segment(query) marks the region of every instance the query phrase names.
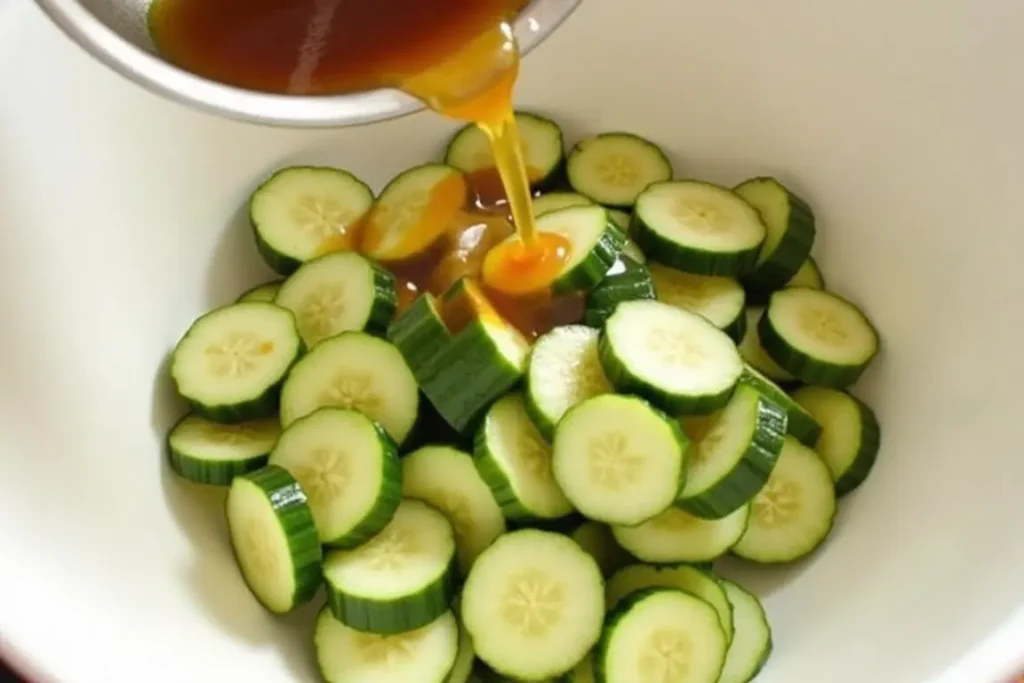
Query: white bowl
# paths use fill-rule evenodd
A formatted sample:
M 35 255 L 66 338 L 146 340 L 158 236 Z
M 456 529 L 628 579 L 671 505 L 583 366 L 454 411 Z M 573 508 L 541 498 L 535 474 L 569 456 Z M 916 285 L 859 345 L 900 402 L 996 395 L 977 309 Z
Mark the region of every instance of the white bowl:
M 776 173 L 813 201 L 820 220 L 816 253 L 831 287 L 861 303 L 884 336 L 884 351 L 857 391 L 878 410 L 885 438 L 876 470 L 862 489 L 844 500 L 835 534 L 821 551 L 793 569 L 742 573 L 765 598 L 775 632 L 775 653 L 759 682 L 995 683 L 1005 681 L 1024 660 L 1024 535 L 1019 490 L 1024 473 L 1020 434 L 1024 364 L 1020 350 L 1022 129 L 1024 96 L 1019 77 L 1024 6 L 1009 0 L 869 0 L 841 3 L 801 0 L 699 2 L 588 0 L 572 18 L 525 62 L 519 101 L 552 114 L 571 135 L 621 127 L 649 136 L 671 150 L 679 173 L 730 183 L 755 174 Z M 378 187 L 397 170 L 436 154 L 453 125 L 428 112 L 369 127 L 332 131 L 270 129 L 222 120 L 157 99 L 89 59 L 25 0 L 0 0 L 0 293 L 0 402 L 0 632 L 4 654 L 46 683 L 226 681 L 281 683 L 312 680 L 309 609 L 286 619 L 271 618 L 255 603 L 239 578 L 226 541 L 219 494 L 182 484 L 169 474 L 162 453 L 163 433 L 180 410 L 166 375 L 165 355 L 195 315 L 267 277 L 245 227 L 242 205 L 255 183 L 276 167 L 296 161 L 344 165 Z

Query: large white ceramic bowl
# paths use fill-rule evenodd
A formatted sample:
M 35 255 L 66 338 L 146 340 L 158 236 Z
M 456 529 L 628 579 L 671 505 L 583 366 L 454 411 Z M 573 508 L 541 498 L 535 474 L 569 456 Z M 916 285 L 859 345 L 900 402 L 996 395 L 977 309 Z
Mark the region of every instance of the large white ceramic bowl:
M 760 680 L 766 683 L 1002 683 L 1024 659 L 1024 532 L 1022 430 L 1024 416 L 1022 168 L 1024 93 L 1020 78 L 1024 8 L 1018 0 L 773 0 L 587 0 L 573 17 L 526 61 L 518 93 L 521 103 L 552 114 L 571 135 L 614 128 L 634 129 L 666 146 L 680 173 L 730 183 L 755 174 L 775 173 L 812 200 L 821 222 L 816 252 L 831 287 L 861 303 L 884 336 L 884 351 L 858 389 L 880 416 L 885 440 L 875 472 L 862 489 L 844 501 L 835 534 L 821 551 L 794 569 L 742 573 L 764 598 L 775 629 L 775 654 Z M 184 485 L 170 476 L 162 454 L 162 436 L 180 409 L 166 376 L 165 355 L 195 315 L 267 277 L 246 230 L 242 206 L 254 184 L 276 166 L 299 161 L 343 165 L 379 186 L 399 169 L 436 154 L 453 125 L 428 112 L 369 127 L 330 131 L 272 129 L 221 120 L 156 98 L 89 59 L 25 0 L 0 0 L 0 560 L 0 632 L 3 654 L 43 683 L 311 682 L 310 608 L 283 620 L 258 608 L 238 576 L 225 537 L 219 494 Z

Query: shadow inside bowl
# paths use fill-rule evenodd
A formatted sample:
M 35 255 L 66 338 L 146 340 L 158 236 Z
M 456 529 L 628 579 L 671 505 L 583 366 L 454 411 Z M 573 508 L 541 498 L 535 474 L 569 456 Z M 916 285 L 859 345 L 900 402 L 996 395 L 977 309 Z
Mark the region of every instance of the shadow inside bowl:
M 213 252 L 207 273 L 205 285 L 206 308 L 209 309 L 233 302 L 244 292 L 250 288 L 281 277 L 265 264 L 256 247 L 253 232 L 249 221 L 247 204 L 243 203 L 236 211 L 227 225 L 220 235 Z

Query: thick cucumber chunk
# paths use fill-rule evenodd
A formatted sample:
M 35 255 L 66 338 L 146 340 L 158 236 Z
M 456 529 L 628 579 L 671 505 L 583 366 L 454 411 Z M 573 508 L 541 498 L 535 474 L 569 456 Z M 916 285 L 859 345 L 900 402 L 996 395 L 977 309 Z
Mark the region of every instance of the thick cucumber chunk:
M 407 170 L 392 179 L 383 190 L 370 212 L 363 227 L 361 251 L 372 258 L 384 262 L 403 261 L 423 252 L 432 245 L 464 207 L 468 192 L 467 182 L 463 174 L 457 169 L 445 164 L 427 163 Z
M 295 421 L 282 434 L 270 457 L 270 463 L 286 468 L 297 480 L 306 494 L 323 544 L 346 548 L 358 546 L 376 534 L 390 521 L 401 499 L 402 474 L 395 443 L 380 426 L 361 413 L 349 409 L 325 407 Z
M 732 607 L 735 626 L 734 636 L 729 647 L 719 683 L 749 683 L 761 670 L 769 658 L 773 645 L 770 627 L 764 609 L 756 597 L 737 584 L 721 578 L 721 583 Z
M 658 300 L 673 306 L 701 315 L 716 327 L 723 330 L 737 343 L 742 339 L 746 329 L 746 318 L 744 314 L 745 292 L 739 282 L 733 278 L 693 275 L 658 264 L 653 263 L 648 266 Z
M 679 683 L 712 683 L 717 681 L 725 661 L 728 642 L 715 611 L 708 603 L 683 591 L 670 588 L 652 588 L 639 591 L 626 598 L 609 616 L 600 638 L 595 657 L 596 680 L 600 683 L 634 683 L 651 681 Z
M 440 511 L 420 501 L 407 499 L 401 502 L 389 524 L 375 537 L 355 549 L 330 551 L 323 561 L 330 610 L 336 619 L 356 630 L 381 634 L 396 634 L 425 626 L 446 612 L 454 599 L 457 576 L 455 537 L 451 524 Z
M 656 517 L 638 526 L 631 527 L 613 526 L 612 531 L 617 542 L 634 556 L 643 561 L 652 563 L 707 562 L 722 556 L 740 540 L 747 528 L 750 506 L 745 505 L 729 515 L 717 520 L 708 520 L 693 515 L 677 507 L 670 508 Z
M 487 485 L 479 475 L 471 455 L 451 447 L 431 445 L 421 448 L 405 457 L 402 462 L 402 490 L 404 496 L 424 501 L 444 513 L 454 527 L 459 563 L 464 575 L 482 551 L 507 530 L 501 510 Z
M 387 635 L 368 633 L 351 628 L 335 618 L 328 608 L 323 608 L 316 621 L 314 641 L 319 669 L 325 683 L 458 683 L 447 676 L 456 663 L 459 650 L 459 630 L 454 614 L 449 610 L 423 627 L 403 633 Z
M 693 274 L 735 277 L 750 271 L 757 262 L 759 252 L 765 239 L 766 229 L 757 211 L 740 197 L 728 189 L 707 183 L 692 181 L 673 181 L 653 184 L 638 197 L 633 215 L 633 237 L 650 260 Z
M 571 325 L 554 328 L 536 341 L 530 354 L 525 382 L 526 411 L 544 438 L 550 441 L 554 436 L 555 426 L 568 410 L 591 397 L 611 392 L 612 388 L 604 374 L 598 354 L 598 331 L 587 326 Z
M 585 303 L 585 323 L 592 327 L 599 328 L 603 326 L 621 302 L 627 301 L 656 299 L 655 289 L 650 273 L 645 265 L 627 256 L 624 247 L 623 252 L 601 282 L 587 293 Z M 627 241 L 627 246 L 633 244 Z
M 793 277 L 786 283 L 785 287 L 805 287 L 813 289 L 825 289 L 825 284 L 824 279 L 814 258 L 809 256 Z
M 758 331 L 758 323 L 764 312 L 764 307 L 752 306 L 747 308 L 745 312 L 746 316 L 745 333 L 738 347 L 740 354 L 745 362 L 772 380 L 778 382 L 790 382 L 796 378 L 781 368 L 767 355 L 762 347 Z
M 766 354 L 782 368 L 804 383 L 836 388 L 848 387 L 857 380 L 879 351 L 879 340 L 877 332 L 861 311 L 851 303 L 832 293 L 808 288 L 788 288 L 774 293 L 758 325 L 758 333 Z
M 581 548 L 594 558 L 604 576 L 610 576 L 623 567 L 632 562 L 632 557 L 615 541 L 610 528 L 604 524 L 589 520 L 585 520 L 568 534 Z
M 306 262 L 283 283 L 273 303 L 292 311 L 295 316 L 299 331 L 307 347 L 311 348 L 322 340 L 350 330 L 364 330 L 377 334 L 382 333 L 389 324 L 397 306 L 397 296 L 394 277 L 389 273 L 356 252 L 336 252 Z
M 320 585 L 322 552 L 315 523 L 304 493 L 294 478 L 284 469 L 271 465 L 257 471 L 236 477 L 227 492 L 226 513 L 230 538 L 235 556 L 246 584 L 260 603 L 271 612 L 282 614 L 311 599 Z
M 803 387 L 793 392 L 792 399 L 822 425 L 819 440 L 811 444 L 828 467 L 834 480 L 837 496 L 842 496 L 854 490 L 864 482 L 873 468 L 880 446 L 880 427 L 873 410 L 854 396 L 838 390 L 819 387 Z
M 345 332 L 322 342 L 295 365 L 281 391 L 280 418 L 284 427 L 322 407 L 350 408 L 361 412 L 385 429 L 397 444 L 403 443 L 416 420 L 419 400 L 419 394 L 414 376 L 398 349 L 387 341 L 362 332 Z
M 620 132 L 611 132 L 585 138 L 579 141 L 570 152 L 567 164 L 568 181 L 574 190 L 598 203 L 613 207 L 632 207 L 639 194 L 651 183 L 671 179 L 673 171 L 671 164 L 665 155 L 655 144 L 636 135 Z
M 235 476 L 258 470 L 265 465 L 281 431 L 278 420 L 274 418 L 229 425 L 215 423 L 190 413 L 177 422 L 170 430 L 167 439 L 170 465 L 173 471 L 183 478 L 197 483 L 228 486 Z
M 556 482 L 574 507 L 589 519 L 610 524 L 634 526 L 651 519 L 672 505 L 685 480 L 688 443 L 676 422 L 637 397 L 608 394 L 588 399 L 570 410 L 558 424 L 553 444 L 552 467 Z
M 281 274 L 288 275 L 306 261 L 326 253 L 355 247 L 357 227 L 373 203 L 373 193 L 367 185 L 347 171 L 328 167 L 297 166 L 280 169 L 254 191 L 249 202 L 249 215 L 259 252 L 270 267 Z
M 491 490 L 506 517 L 513 520 L 532 519 L 553 519 L 566 516 L 573 511 L 572 504 L 559 487 L 552 470 L 552 450 L 534 426 L 527 413 L 521 394 L 513 393 L 502 398 L 491 406 L 476 439 L 474 458 L 478 471 Z
M 591 200 L 575 192 L 558 191 L 546 193 L 533 199 L 533 213 L 536 218 L 546 213 L 553 211 L 576 206 L 585 206 L 594 204 Z
M 625 234 L 612 223 L 603 207 L 593 205 L 589 206 L 574 206 L 547 212 L 537 218 L 537 228 L 539 232 L 560 234 L 567 239 L 570 245 L 569 259 L 564 265 L 558 278 L 553 285 L 553 291 L 557 293 L 588 290 L 601 282 L 620 254 L 626 239 Z M 519 239 L 514 235 L 508 239 Z
M 753 206 L 760 214 L 766 229 L 766 237 L 761 249 L 757 264 L 753 271 L 744 277 L 745 284 L 753 290 L 772 291 L 782 288 L 794 276 L 809 257 L 816 235 L 815 217 L 809 205 L 775 179 L 767 177 L 750 179 L 736 187 L 735 192 Z
M 522 145 L 524 159 L 532 187 L 538 190 L 556 185 L 564 168 L 564 146 L 562 132 L 557 124 L 548 119 L 532 113 L 516 111 L 515 118 Z M 481 129 L 472 123 L 458 130 L 448 145 L 445 157 L 446 163 L 468 174 L 496 167 L 489 141 Z
M 805 445 L 813 448 L 821 435 L 822 428 L 812 415 L 788 395 L 778 385 L 747 363 L 740 381 L 752 387 L 771 402 L 782 408 L 787 413 L 786 433 L 792 436 Z
M 708 519 L 721 519 L 748 503 L 762 488 L 776 464 L 786 432 L 787 417 L 785 411 L 749 385 L 742 384 L 737 387 L 725 408 L 708 417 L 683 418 L 684 429 L 695 445 L 690 451 L 685 484 L 676 501 L 678 506 L 694 515 Z
M 244 292 L 239 297 L 236 303 L 249 302 L 253 301 L 260 302 L 273 302 L 284 280 L 276 280 L 258 285 Z
M 420 385 L 427 384 L 438 369 L 435 361 L 442 351 L 451 341 L 451 335 L 442 317 L 438 301 L 431 293 L 427 292 L 420 295 L 407 310 L 392 323 L 387 333 L 388 339 L 399 349 Z
M 707 414 L 725 405 L 742 372 L 743 365 L 735 345 L 728 336 L 699 315 L 657 301 L 633 301 L 620 304 L 605 326 L 599 342 L 599 355 L 606 375 L 617 390 L 642 396 L 671 414 Z
M 804 446 L 791 437 L 786 437 L 782 452 L 769 480 L 751 503 L 751 513 L 748 527 L 731 551 L 739 557 L 761 563 L 782 563 L 795 561 L 809 554 L 822 544 L 831 531 L 836 510 L 836 501 L 832 478 L 827 467 L 814 451 Z
M 266 418 L 275 414 L 281 385 L 289 371 L 304 349 L 294 318 L 290 312 L 270 303 L 260 302 L 234 303 L 214 310 L 197 319 L 177 345 L 172 356 L 171 375 L 179 393 L 198 415 L 216 422 L 229 423 Z
M 480 556 L 467 577 L 462 596 L 462 616 L 479 658 L 491 668 L 514 679 L 535 680 L 559 676 L 571 670 L 597 643 L 604 614 L 603 578 L 595 561 L 571 540 L 557 533 L 527 529 L 503 535 Z
M 684 591 L 706 602 L 713 607 L 728 641 L 732 641 L 734 629 L 733 610 L 722 581 L 708 571 L 686 564 L 679 565 L 657 566 L 642 564 L 632 564 L 620 570 L 609 579 L 606 589 L 606 602 L 609 610 L 614 609 L 622 599 L 639 590 L 657 587 L 672 588 Z

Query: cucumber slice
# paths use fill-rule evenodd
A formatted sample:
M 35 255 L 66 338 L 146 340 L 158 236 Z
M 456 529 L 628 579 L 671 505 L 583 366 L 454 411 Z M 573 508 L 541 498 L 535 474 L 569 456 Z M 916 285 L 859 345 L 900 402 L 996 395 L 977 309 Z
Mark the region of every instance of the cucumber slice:
M 870 407 L 852 395 L 838 390 L 820 387 L 803 387 L 793 392 L 792 399 L 822 425 L 819 438 L 815 444 L 806 444 L 813 447 L 828 467 L 834 480 L 837 496 L 842 496 L 858 488 L 867 478 L 874 466 L 880 446 L 880 427 L 874 412 Z
M 775 465 L 783 444 L 787 421 L 785 411 L 749 385 L 739 384 L 725 408 L 710 416 L 683 419 L 685 431 L 695 445 L 690 451 L 685 484 L 675 504 L 694 515 L 707 519 L 721 519 L 748 503 L 764 485 Z
M 585 303 L 585 324 L 597 328 L 603 327 L 607 320 L 614 312 L 619 303 L 638 300 L 654 300 L 656 296 L 654 285 L 650 273 L 645 265 L 628 257 L 624 251 L 606 275 L 605 279 L 587 293 Z
M 233 423 L 270 417 L 275 415 L 281 384 L 304 349 L 292 313 L 272 304 L 263 302 L 247 302 L 232 304 L 215 309 L 196 320 L 173 350 L 170 372 L 178 392 L 198 415 L 215 422 Z
M 657 183 L 650 186 L 638 197 L 633 215 L 633 237 L 650 260 L 693 274 L 735 277 L 750 271 L 755 265 L 766 234 L 766 230 L 757 211 L 740 197 L 728 189 L 708 183 L 685 180 Z
M 668 304 L 700 315 L 727 334 L 737 343 L 742 339 L 746 328 L 746 317 L 744 313 L 745 293 L 739 282 L 733 278 L 693 275 L 652 262 L 648 267 L 658 300 Z
M 752 306 L 747 308 L 745 312 L 746 318 L 745 333 L 738 347 L 741 356 L 746 363 L 774 381 L 779 382 L 790 382 L 794 380 L 793 376 L 778 366 L 763 350 L 758 332 L 758 323 L 765 309 L 759 306 Z
M 427 384 L 437 371 L 439 366 L 434 362 L 451 340 L 451 335 L 442 317 L 437 299 L 428 292 L 420 295 L 407 310 L 392 323 L 387 333 L 387 338 L 399 349 L 420 385 Z
M 538 189 L 554 186 L 561 176 L 565 161 L 562 131 L 556 123 L 538 115 L 522 111 L 515 111 L 515 119 L 523 149 L 523 155 L 532 187 Z M 445 163 L 468 173 L 494 168 L 495 164 L 488 138 L 475 124 L 470 124 L 458 130 L 449 143 L 445 155 Z
M 670 161 L 658 146 L 639 136 L 622 132 L 611 132 L 585 138 L 576 143 L 569 155 L 567 163 L 568 180 L 574 190 L 598 203 L 612 207 L 632 207 L 637 200 L 637 196 L 652 183 L 671 179 L 673 171 Z
M 824 279 L 814 258 L 809 256 L 794 276 L 786 283 L 785 287 L 805 287 L 815 289 L 825 289 L 826 285 Z
M 467 578 L 462 596 L 462 615 L 480 659 L 493 669 L 507 676 L 530 680 L 559 676 L 571 670 L 595 645 L 600 634 L 604 610 L 603 579 L 596 563 L 573 541 L 557 533 L 526 529 L 503 535 L 480 556 Z
M 764 564 L 793 562 L 809 554 L 823 543 L 831 531 L 836 510 L 836 501 L 832 478 L 826 465 L 814 452 L 791 437 L 786 437 L 782 452 L 769 480 L 752 502 L 749 524 L 742 536 L 732 549 L 733 553 L 742 558 Z
M 458 649 L 455 661 L 444 683 L 469 683 L 473 676 L 473 670 L 476 659 L 472 641 L 467 630 L 459 621 Z M 456 597 L 452 610 L 458 621 L 459 601 Z
M 226 503 L 226 514 L 231 544 L 245 583 L 256 598 L 266 609 L 277 614 L 286 613 L 312 598 L 320 585 L 322 553 L 314 520 L 305 495 L 296 480 L 284 469 L 271 465 L 260 470 L 235 477 L 228 491 Z
M 329 607 L 334 617 L 344 624 L 360 631 L 382 634 L 393 634 L 413 630 L 429 624 L 447 611 L 455 595 L 457 575 L 455 541 L 453 527 L 441 512 L 421 501 L 404 499 L 385 528 L 365 544 L 353 549 L 330 551 L 323 561 Z
M 280 414 L 282 426 L 286 427 L 296 420 L 326 406 L 355 409 L 364 414 L 385 429 L 397 444 L 403 443 L 416 420 L 419 400 L 419 394 L 414 376 L 397 348 L 388 342 L 363 332 L 349 331 L 323 341 L 297 363 L 289 375 L 281 391 Z
M 836 295 L 822 290 L 802 288 L 788 288 L 774 293 L 758 325 L 758 331 L 765 353 L 782 368 L 804 383 L 836 388 L 843 388 L 854 383 L 878 353 L 880 344 L 877 332 L 858 307 Z
M 610 528 L 606 525 L 586 519 L 568 534 L 584 551 L 594 558 L 604 576 L 610 576 L 632 561 L 632 557 L 615 541 Z
M 625 235 L 609 220 L 606 209 L 599 206 L 575 206 L 548 212 L 538 217 L 536 222 L 538 231 L 559 234 L 566 238 L 570 245 L 569 258 L 552 288 L 555 293 L 588 290 L 601 282 L 620 254 L 626 239 Z M 516 235 L 508 239 L 519 239 Z
M 767 662 L 773 647 L 771 631 L 764 609 L 757 598 L 739 585 L 722 578 L 721 582 L 732 608 L 735 624 L 735 633 L 728 650 L 719 683 L 748 683 L 753 680 Z
M 556 483 L 574 507 L 589 519 L 610 524 L 635 526 L 654 517 L 672 505 L 685 480 L 688 443 L 676 422 L 637 397 L 607 394 L 587 399 L 569 411 L 558 424 L 552 448 L 552 469 Z
M 463 209 L 468 195 L 468 186 L 465 176 L 457 169 L 445 164 L 428 163 L 407 170 L 392 179 L 383 190 L 367 217 L 363 228 L 361 251 L 373 259 L 384 262 L 404 261 L 425 251 L 443 234 L 449 225 Z
M 447 678 L 457 660 L 459 644 L 459 629 L 454 615 L 450 610 L 423 627 L 405 633 L 384 635 L 362 632 L 346 625 L 335 618 L 328 609 L 323 608 L 316 621 L 314 639 L 317 661 L 322 678 L 327 683 L 456 683 Z
M 270 463 L 287 469 L 297 480 L 306 494 L 317 526 L 321 543 L 343 548 L 356 547 L 381 531 L 391 519 L 401 499 L 402 472 L 395 443 L 384 430 L 362 413 L 342 408 L 324 407 L 292 422 L 279 439 L 270 456 Z
M 792 436 L 805 445 L 813 448 L 821 435 L 822 428 L 812 415 L 763 374 L 747 363 L 740 381 L 751 386 L 771 402 L 781 407 L 787 413 L 786 433 Z
M 619 229 L 628 234 L 630 229 L 631 217 L 629 213 L 618 209 L 609 209 L 608 213 L 610 218 L 616 225 Z
M 444 513 L 454 528 L 459 563 L 464 575 L 482 551 L 507 530 L 501 511 L 490 490 L 477 471 L 471 455 L 451 447 L 434 445 L 421 448 L 405 457 L 402 462 L 402 492 L 406 497 L 422 500 Z
M 170 465 L 173 471 L 184 479 L 198 483 L 228 486 L 235 476 L 258 470 L 264 466 L 281 432 L 278 420 L 274 418 L 231 425 L 215 423 L 190 413 L 177 422 L 169 431 L 167 439 Z
M 725 661 L 728 643 L 715 611 L 709 604 L 683 591 L 670 588 L 651 588 L 639 591 L 626 598 L 609 616 L 602 633 L 595 657 L 596 680 L 602 683 L 636 683 L 640 680 L 679 683 L 708 683 L 717 681 Z
M 735 188 L 735 192 L 755 208 L 760 214 L 766 230 L 766 235 L 754 271 L 744 276 L 744 282 L 751 290 L 772 291 L 780 289 L 794 276 L 809 257 L 816 235 L 815 217 L 809 205 L 774 178 L 762 177 L 748 180 Z
M 557 484 L 552 469 L 552 450 L 534 426 L 527 413 L 522 395 L 516 392 L 505 396 L 491 406 L 477 435 L 474 454 L 475 464 L 481 476 L 490 488 L 505 516 L 510 519 L 553 519 L 566 516 L 573 511 L 572 505 Z
M 633 527 L 613 526 L 612 531 L 617 542 L 625 549 L 640 560 L 653 563 L 708 562 L 722 556 L 734 546 L 744 534 L 747 527 L 751 509 L 748 503 L 726 517 L 716 520 L 708 520 L 693 515 L 677 507 L 673 507 L 641 525 Z
M 446 321 L 453 332 L 457 331 L 452 340 L 434 359 L 438 371 L 422 384 L 423 391 L 450 425 L 461 434 L 468 434 L 474 431 L 481 417 L 493 402 L 508 392 L 523 376 L 530 347 L 529 342 L 489 304 L 472 281 L 462 278 L 445 295 Z
M 370 187 L 347 171 L 330 167 L 295 166 L 279 169 L 255 190 L 249 200 L 249 216 L 259 252 L 271 269 L 284 275 L 292 273 L 304 262 L 328 252 L 352 248 L 355 244 L 357 227 L 370 209 L 374 198 Z
M 543 194 L 533 199 L 533 213 L 536 218 L 548 212 L 570 207 L 594 205 L 591 200 L 575 192 L 558 191 Z
M 291 311 L 295 316 L 300 334 L 308 349 L 323 340 L 349 330 L 365 330 L 376 335 L 386 330 L 397 307 L 397 297 L 394 276 L 356 252 L 336 252 L 305 262 L 282 285 L 274 303 Z
M 276 280 L 258 285 L 246 291 L 237 299 L 236 303 L 255 301 L 258 302 L 273 302 L 284 280 Z
M 639 590 L 657 587 L 673 588 L 684 591 L 706 602 L 713 607 L 728 641 L 732 640 L 734 632 L 734 619 L 733 610 L 722 581 L 711 573 L 691 565 L 654 566 L 643 564 L 632 564 L 620 570 L 609 579 L 606 589 L 606 600 L 609 611 L 614 609 L 622 599 Z
M 599 355 L 606 375 L 617 390 L 623 393 L 633 393 L 645 398 L 671 414 L 707 414 L 725 405 L 742 372 L 743 365 L 735 345 L 729 337 L 702 317 L 657 301 L 632 301 L 619 304 L 603 330 L 599 343 Z
M 587 326 L 572 325 L 554 328 L 536 341 L 530 354 L 525 381 L 525 406 L 529 416 L 545 439 L 549 441 L 553 439 L 556 424 L 569 409 L 594 396 L 611 392 L 612 388 L 604 374 L 598 354 L 598 331 Z

